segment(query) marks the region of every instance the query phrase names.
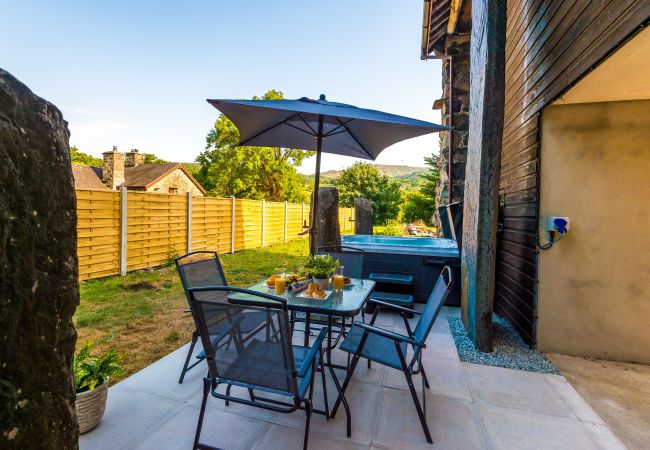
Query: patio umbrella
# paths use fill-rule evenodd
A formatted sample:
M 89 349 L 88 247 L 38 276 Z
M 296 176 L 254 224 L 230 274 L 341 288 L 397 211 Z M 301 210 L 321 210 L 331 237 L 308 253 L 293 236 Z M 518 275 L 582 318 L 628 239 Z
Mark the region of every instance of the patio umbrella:
M 325 96 L 321 95 L 318 101 L 304 97 L 296 100 L 236 100 L 208 99 L 207 101 L 220 111 L 234 123 L 240 134 L 239 146 L 266 146 L 290 148 L 316 151 L 316 168 L 312 210 L 309 231 L 312 237 L 310 251 L 315 253 L 316 218 L 318 203 L 321 155 L 323 152 L 373 160 L 387 147 L 400 141 L 449 128 L 415 119 L 326 100 Z

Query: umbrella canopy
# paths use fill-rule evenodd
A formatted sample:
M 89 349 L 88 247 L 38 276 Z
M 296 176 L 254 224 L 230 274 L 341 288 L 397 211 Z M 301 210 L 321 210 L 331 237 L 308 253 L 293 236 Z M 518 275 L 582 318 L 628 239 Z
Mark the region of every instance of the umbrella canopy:
M 315 184 L 313 199 L 311 225 L 308 230 L 312 235 L 310 251 L 315 252 L 316 217 L 320 172 L 320 164 L 322 152 L 373 160 L 387 147 L 400 141 L 443 130 L 449 129 L 437 124 L 369 109 L 365 109 L 346 104 L 327 101 L 323 94 L 318 101 L 303 97 L 297 100 L 207 100 L 232 121 L 240 132 L 240 146 L 268 146 L 317 151 Z

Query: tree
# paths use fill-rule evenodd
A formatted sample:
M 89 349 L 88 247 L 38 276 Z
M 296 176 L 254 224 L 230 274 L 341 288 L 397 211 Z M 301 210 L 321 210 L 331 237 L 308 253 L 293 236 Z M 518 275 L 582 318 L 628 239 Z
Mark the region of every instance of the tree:
M 102 166 L 103 160 L 92 156 L 92 155 L 79 151 L 75 145 L 70 148 L 70 156 L 72 164 L 86 165 L 93 166 Z
M 159 158 L 154 154 L 150 153 L 143 153 L 144 160 L 144 164 L 167 164 L 170 162 L 169 161 Z
M 439 157 L 433 153 L 430 157 L 425 157 L 425 162 L 429 167 L 429 171 L 421 176 L 423 180 L 419 190 L 408 194 L 405 202 L 402 208 L 403 219 L 408 222 L 412 222 L 420 219 L 430 224 L 431 220 L 436 208 L 436 192 L 439 182 L 439 165 L 438 167 Z
M 206 189 L 211 196 L 234 196 L 239 198 L 264 199 L 275 201 L 306 201 L 308 192 L 305 180 L 297 171 L 303 160 L 314 153 L 291 148 L 246 146 L 238 147 L 239 133 L 234 124 L 224 115 L 220 114 L 213 128 L 209 132 L 206 139 L 206 150 L 199 155 L 196 160 L 201 166 L 197 174 L 197 179 Z M 263 95 L 261 99 L 270 100 L 283 99 L 282 91 L 270 90 Z
M 378 224 L 386 224 L 388 220 L 395 219 L 399 213 L 402 196 L 399 183 L 382 174 L 375 166 L 367 163 L 357 162 L 350 167 L 342 171 L 340 176 L 334 183 L 339 191 L 340 204 L 345 207 L 354 207 L 354 198 L 366 198 L 371 202 L 373 209 L 373 223 Z

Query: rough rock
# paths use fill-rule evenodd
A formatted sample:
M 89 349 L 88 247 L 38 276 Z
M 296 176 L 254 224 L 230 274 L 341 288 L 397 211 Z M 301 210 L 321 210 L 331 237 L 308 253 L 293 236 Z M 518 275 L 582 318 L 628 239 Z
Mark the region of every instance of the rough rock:
M 318 232 L 315 238 L 310 244 L 310 250 L 314 253 L 317 248 L 324 246 L 341 245 L 339 218 L 339 199 L 338 190 L 334 187 L 326 187 L 319 190 L 319 201 L 316 224 L 318 229 Z
M 373 235 L 373 211 L 371 202 L 367 199 L 363 198 L 357 198 L 354 200 L 355 210 L 355 234 L 366 235 Z
M 0 68 L 0 385 L 0 449 L 17 448 L 69 449 L 78 447 L 78 428 L 74 415 L 75 393 L 72 374 L 72 361 L 76 338 L 72 317 L 79 301 L 78 276 L 76 249 L 76 215 L 75 194 L 69 154 L 68 129 L 60 111 L 53 105 L 37 96 L 9 73 Z

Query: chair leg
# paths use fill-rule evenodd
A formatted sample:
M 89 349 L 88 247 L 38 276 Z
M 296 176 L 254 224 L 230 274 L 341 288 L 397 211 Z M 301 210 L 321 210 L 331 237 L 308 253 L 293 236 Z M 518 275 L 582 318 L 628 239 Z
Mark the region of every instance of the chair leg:
M 339 395 L 332 409 L 331 418 L 334 418 L 336 414 L 341 402 L 343 402 L 345 408 L 347 402 L 344 396 L 346 390 L 356 368 L 358 362 L 361 357 L 357 355 L 354 355 L 349 369 L 348 370 L 342 387 L 338 386 L 338 381 L 334 374 L 333 369 L 330 368 L 333 377 L 339 391 Z
M 303 450 L 307 450 L 308 446 L 309 435 L 310 423 L 312 412 L 312 405 L 311 400 L 306 400 L 305 402 L 306 416 L 306 420 L 304 437 Z
M 430 387 L 429 383 L 424 369 L 421 363 L 421 362 L 419 364 L 422 378 L 423 378 L 424 385 L 428 390 Z
M 195 330 L 192 335 L 192 338 L 190 347 L 187 355 L 185 361 L 178 383 L 182 385 L 184 378 L 185 374 L 188 370 L 188 366 L 196 343 L 198 339 L 198 334 Z
M 229 396 L 230 396 L 230 393 L 232 385 L 228 384 L 226 390 L 226 395 Z M 229 406 L 229 400 L 225 400 L 225 405 L 228 406 Z
M 203 398 L 202 400 L 199 417 L 196 430 L 194 444 L 193 449 L 200 448 L 200 437 L 202 426 L 207 400 L 208 395 L 210 388 L 211 382 L 206 378 L 204 378 Z
M 330 417 L 329 416 L 329 407 L 328 403 L 327 390 L 325 372 L 325 366 L 323 362 L 323 358 L 322 351 L 323 350 L 319 351 L 320 355 L 320 359 L 321 363 L 320 362 L 321 370 L 321 374 L 323 389 L 323 393 L 325 409 L 326 420 L 329 421 Z
M 421 406 L 416 392 L 413 384 L 412 377 L 407 370 L 404 370 L 404 374 L 405 374 L 411 395 L 416 408 L 417 413 L 427 441 L 428 443 L 432 444 L 433 442 L 426 420 L 426 414 Z

